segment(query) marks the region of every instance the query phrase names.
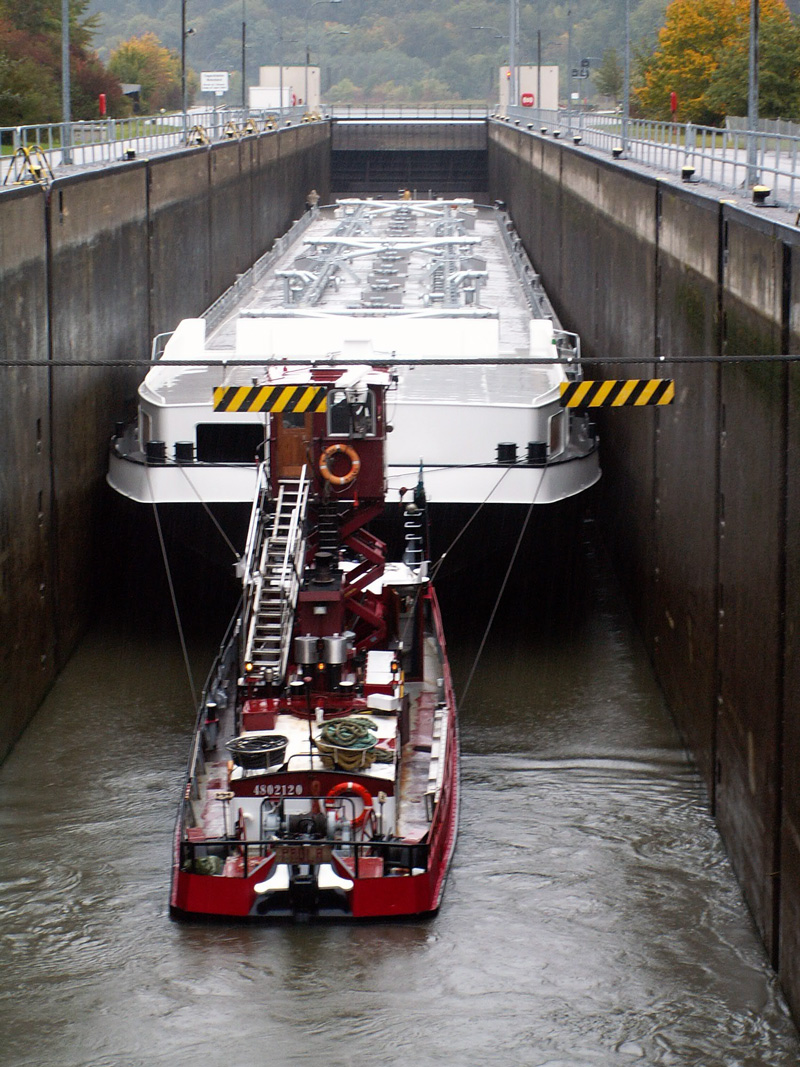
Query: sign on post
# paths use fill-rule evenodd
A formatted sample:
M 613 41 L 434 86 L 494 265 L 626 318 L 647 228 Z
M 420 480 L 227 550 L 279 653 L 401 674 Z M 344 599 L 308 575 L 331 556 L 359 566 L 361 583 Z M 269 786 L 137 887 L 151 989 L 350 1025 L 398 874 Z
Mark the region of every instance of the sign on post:
M 229 85 L 229 73 L 226 71 L 203 71 L 200 76 L 201 82 L 201 92 L 206 92 L 223 93 L 228 91 Z

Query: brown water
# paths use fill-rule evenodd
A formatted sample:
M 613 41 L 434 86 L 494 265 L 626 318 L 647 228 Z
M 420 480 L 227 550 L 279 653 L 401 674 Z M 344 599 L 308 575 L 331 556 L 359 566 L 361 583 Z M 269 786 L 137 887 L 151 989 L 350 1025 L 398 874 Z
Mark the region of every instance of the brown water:
M 554 636 L 532 631 L 515 609 L 502 612 L 462 709 L 463 797 L 459 843 L 440 914 L 430 921 L 396 925 L 257 928 L 174 924 L 167 911 L 171 834 L 194 715 L 177 640 L 104 624 L 85 639 L 33 724 L 0 771 L 0 908 L 3 948 L 0 958 L 0 1064 L 16 1067 L 247 1067 L 251 1065 L 452 1065 L 456 1067 L 621 1067 L 638 1064 L 797 1067 L 800 1045 L 709 817 L 701 784 L 685 757 L 606 570 L 597 564 L 590 575 L 592 593 L 580 619 Z M 485 621 L 447 600 L 452 661 L 463 687 Z M 196 677 L 203 678 L 215 641 L 195 640 L 191 649 Z

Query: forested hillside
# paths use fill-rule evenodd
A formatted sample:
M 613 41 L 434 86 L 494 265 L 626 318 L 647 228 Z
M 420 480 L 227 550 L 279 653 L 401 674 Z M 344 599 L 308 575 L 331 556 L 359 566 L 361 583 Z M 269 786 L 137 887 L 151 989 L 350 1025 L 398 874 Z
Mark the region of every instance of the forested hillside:
M 492 101 L 497 95 L 497 67 L 508 59 L 508 4 L 486 0 L 411 0 L 391 6 L 383 0 L 314 0 L 297 4 L 289 0 L 187 0 L 187 27 L 194 31 L 187 39 L 187 63 L 195 70 L 226 70 L 232 73 L 230 99 L 240 99 L 242 19 L 247 27 L 247 82 L 256 83 L 259 64 L 303 64 L 308 44 L 312 63 L 322 66 L 323 89 L 328 99 L 355 101 L 406 100 L 461 100 Z M 567 44 L 571 37 L 571 65 L 576 66 L 587 56 L 596 68 L 609 48 L 623 54 L 625 0 L 579 0 L 550 4 L 541 1 L 520 4 L 520 62 L 536 62 L 538 30 L 541 34 L 543 62 L 567 67 Z M 122 41 L 151 30 L 167 47 L 180 51 L 181 0 L 91 0 L 91 9 L 101 17 L 94 44 L 104 62 Z M 631 0 L 631 36 L 636 50 L 652 51 L 657 29 L 663 24 L 666 0 Z M 595 92 L 592 79 L 575 84 L 590 96 Z

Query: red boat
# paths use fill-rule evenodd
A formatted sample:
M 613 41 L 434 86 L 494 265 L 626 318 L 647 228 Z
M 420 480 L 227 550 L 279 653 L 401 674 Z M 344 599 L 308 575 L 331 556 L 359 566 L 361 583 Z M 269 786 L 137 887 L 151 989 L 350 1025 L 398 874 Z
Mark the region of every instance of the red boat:
M 458 730 L 454 697 L 439 609 L 428 571 L 426 500 L 422 483 L 400 495 L 404 536 L 402 559 L 388 562 L 386 546 L 367 526 L 384 514 L 387 396 L 395 381 L 389 371 L 374 365 L 338 366 L 270 367 L 249 386 L 223 384 L 214 391 L 214 411 L 268 411 L 268 462 L 261 466 L 242 569 L 243 598 L 202 696 L 176 828 L 170 905 L 173 915 L 265 919 L 290 917 L 352 919 L 421 915 L 438 909 L 456 841 L 459 798 Z

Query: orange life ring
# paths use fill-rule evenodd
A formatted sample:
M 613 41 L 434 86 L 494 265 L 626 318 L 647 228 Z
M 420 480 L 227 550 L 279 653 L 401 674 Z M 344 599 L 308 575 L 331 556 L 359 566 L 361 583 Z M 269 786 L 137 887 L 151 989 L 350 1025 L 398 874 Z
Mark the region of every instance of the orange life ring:
M 360 459 L 354 448 L 345 443 L 334 443 L 326 448 L 322 453 L 319 463 L 319 470 L 324 479 L 333 485 L 346 486 L 352 483 L 359 474 L 361 463 Z M 329 468 L 329 460 L 334 454 L 343 453 L 350 459 L 351 466 L 347 474 L 343 476 L 335 476 Z
M 369 813 L 372 809 L 372 796 L 366 787 L 356 781 L 341 782 L 332 788 L 327 795 L 325 805 L 327 810 L 333 810 L 335 798 L 345 794 L 355 794 L 363 801 L 363 811 L 353 819 L 353 829 L 359 829 L 364 823 Z

